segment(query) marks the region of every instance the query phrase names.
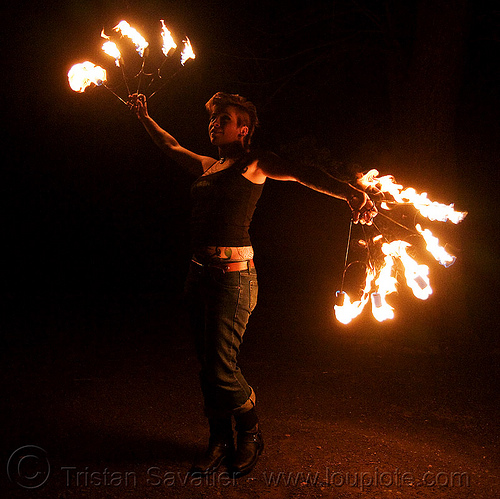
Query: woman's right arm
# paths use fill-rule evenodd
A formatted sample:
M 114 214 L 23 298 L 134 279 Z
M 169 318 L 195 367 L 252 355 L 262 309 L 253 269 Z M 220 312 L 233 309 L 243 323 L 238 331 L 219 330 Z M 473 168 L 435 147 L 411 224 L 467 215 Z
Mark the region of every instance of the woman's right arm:
M 199 155 L 181 146 L 175 138 L 162 128 L 149 116 L 147 107 L 146 98 L 143 94 L 136 94 L 129 96 L 130 107 L 135 113 L 154 142 L 166 155 L 193 174 L 199 176 L 214 163 L 215 159 L 205 156 Z

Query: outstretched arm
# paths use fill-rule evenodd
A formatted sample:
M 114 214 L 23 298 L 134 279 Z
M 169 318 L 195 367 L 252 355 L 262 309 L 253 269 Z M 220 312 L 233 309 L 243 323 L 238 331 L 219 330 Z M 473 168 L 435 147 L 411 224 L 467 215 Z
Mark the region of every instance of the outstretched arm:
M 129 96 L 129 100 L 130 106 L 156 145 L 169 157 L 185 168 L 187 170 L 196 175 L 201 175 L 216 160 L 206 156 L 199 155 L 181 146 L 175 138 L 161 127 L 149 116 L 147 106 L 146 97 L 142 94 L 134 94 Z
M 276 180 L 295 181 L 312 189 L 336 198 L 344 200 L 348 203 L 352 211 L 353 221 L 370 224 L 373 217 L 377 215 L 377 210 L 374 204 L 366 193 L 354 187 L 348 183 L 339 180 L 329 175 L 318 168 L 313 168 L 305 167 L 293 162 L 286 162 L 277 156 L 271 153 L 258 156 L 256 170 L 260 172 L 265 176 Z

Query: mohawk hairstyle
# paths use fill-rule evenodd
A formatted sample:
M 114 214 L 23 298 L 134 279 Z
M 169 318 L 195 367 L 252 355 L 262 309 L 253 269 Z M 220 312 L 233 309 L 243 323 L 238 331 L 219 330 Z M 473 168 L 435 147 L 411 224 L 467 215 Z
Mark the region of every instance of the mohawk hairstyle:
M 223 92 L 218 92 L 206 103 L 205 108 L 210 115 L 218 109 L 222 109 L 228 106 L 232 106 L 238 109 L 238 126 L 244 125 L 248 126 L 249 131 L 245 137 L 244 146 L 248 147 L 255 129 L 259 124 L 256 108 L 254 104 L 238 94 L 231 94 Z

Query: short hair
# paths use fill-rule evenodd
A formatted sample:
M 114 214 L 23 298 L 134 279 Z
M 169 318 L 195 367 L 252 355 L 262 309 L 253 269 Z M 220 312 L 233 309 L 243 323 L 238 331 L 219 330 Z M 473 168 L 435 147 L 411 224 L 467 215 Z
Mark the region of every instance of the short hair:
M 248 147 L 255 129 L 259 124 L 256 108 L 254 104 L 238 94 L 231 94 L 223 92 L 216 92 L 206 104 L 205 107 L 209 114 L 213 114 L 216 109 L 222 109 L 231 106 L 235 107 L 238 112 L 238 126 L 244 125 L 248 126 L 248 133 L 245 137 L 244 143 L 245 147 Z

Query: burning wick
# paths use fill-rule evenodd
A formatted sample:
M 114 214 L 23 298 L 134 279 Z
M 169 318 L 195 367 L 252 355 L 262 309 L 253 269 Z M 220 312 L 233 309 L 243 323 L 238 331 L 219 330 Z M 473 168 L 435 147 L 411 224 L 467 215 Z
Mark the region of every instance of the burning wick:
M 389 204 L 396 204 L 405 205 L 410 204 L 414 206 L 421 215 L 432 221 L 440 221 L 445 222 L 449 220 L 456 225 L 466 217 L 467 212 L 460 212 L 455 210 L 453 204 L 447 205 L 429 200 L 426 193 L 417 193 L 414 188 L 405 188 L 401 185 L 396 183 L 395 178 L 390 175 L 378 177 L 379 172 L 373 169 L 359 179 L 358 183 L 366 189 L 372 189 L 383 193 L 393 197 L 395 201 Z M 388 202 L 382 202 L 380 206 L 385 209 L 388 209 Z
M 433 292 L 429 278 L 429 267 L 418 263 L 408 254 L 409 243 L 401 240 L 388 241 L 374 222 L 373 227 L 380 233 L 376 237 L 367 237 L 363 226 L 364 238 L 357 241 L 359 246 L 366 249 L 368 253 L 369 269 L 366 276 L 365 287 L 361 299 L 353 303 L 343 289 L 350 244 L 352 222 L 351 220 L 341 288 L 337 293 L 334 309 L 337 319 L 346 325 L 360 313 L 365 305 L 373 283 L 375 288 L 371 294 L 372 314 L 380 322 L 394 318 L 394 309 L 385 301 L 388 295 L 397 291 L 397 280 L 394 274 L 393 268 L 397 261 L 403 267 L 406 283 L 417 299 L 426 300 Z M 459 223 L 466 217 L 467 212 L 456 211 L 453 204 L 447 205 L 429 200 L 426 193 L 418 193 L 412 188 L 404 188 L 391 176 L 378 177 L 378 170 L 371 170 L 358 180 L 365 190 L 382 192 L 394 200 L 380 203 L 381 209 L 389 209 L 389 205 L 413 205 L 418 213 L 432 221 Z M 416 224 L 414 230 L 379 212 L 383 217 L 414 235 L 420 235 L 426 243 L 426 249 L 442 266 L 449 267 L 456 261 L 456 257 L 445 250 L 429 229 L 423 229 L 420 224 Z M 382 243 L 380 249 L 384 255 L 384 263 L 375 273 L 370 248 L 370 244 Z
M 108 55 L 114 58 L 116 66 L 120 67 L 120 63 L 121 55 L 120 51 L 117 46 L 114 42 L 110 41 L 110 37 L 106 35 L 103 28 L 101 32 L 101 37 L 107 40 L 102 46 L 102 50 Z
M 89 61 L 84 61 L 86 62 L 76 64 L 71 67 L 68 73 L 68 79 L 70 87 L 75 91 L 82 93 L 90 86 L 94 85 L 98 86 L 103 85 L 106 80 L 107 75 L 105 69 L 96 65 Z
M 379 308 L 383 307 L 382 306 L 382 296 L 377 292 L 373 292 L 371 295 L 372 302 L 374 307 Z
M 90 85 L 103 86 L 116 96 L 122 102 L 128 106 L 127 102 L 118 95 L 106 85 L 106 70 L 87 61 L 79 65 L 75 65 L 68 74 L 69 84 L 74 91 L 84 92 Z M 139 94 L 143 75 L 151 78 L 146 91 L 155 80 L 155 72 L 161 80 L 161 69 L 166 59 L 156 71 L 150 74 L 144 72 L 146 60 L 148 56 L 149 44 L 141 34 L 126 21 L 122 19 L 113 29 L 123 37 L 129 38 L 135 46 L 136 51 L 142 59 L 142 64 L 138 73 L 133 77 L 137 79 L 137 89 L 135 93 Z M 127 91 L 127 95 L 131 95 L 129 83 L 125 70 L 125 64 L 119 48 L 102 29 L 101 36 L 105 41 L 101 47 L 104 53 L 113 58 L 116 66 L 120 68 Z M 178 46 L 166 25 L 162 18 L 161 21 L 162 52 L 166 58 L 172 55 Z M 187 35 L 183 41 L 184 46 L 180 56 L 181 68 L 185 65 L 188 60 L 196 57 L 189 39 Z M 150 98 L 168 83 L 178 73 L 180 69 L 172 75 L 155 91 L 147 98 Z
M 196 56 L 192 48 L 191 42 L 190 41 L 187 35 L 185 40 L 183 40 L 184 46 L 184 48 L 181 54 L 181 58 L 180 62 L 183 67 L 187 61 L 187 60 L 192 59 L 194 60 Z
M 393 275 L 393 269 L 395 261 L 391 255 L 386 255 L 384 259 L 384 265 L 380 270 L 377 278 L 375 281 L 376 291 L 372 293 L 372 313 L 376 320 L 380 322 L 394 318 L 394 309 L 387 303 L 386 299 L 387 295 L 391 294 L 397 291 L 397 280 Z
M 102 46 L 102 50 L 108 55 L 114 58 L 116 66 L 120 67 L 123 79 L 127 89 L 127 93 L 130 94 L 130 91 L 127 79 L 125 73 L 124 69 L 124 65 L 121 53 L 117 46 L 114 42 L 110 41 L 110 38 L 105 34 L 103 29 L 101 33 L 101 37 L 107 40 Z
M 422 229 L 421 225 L 417 223 L 415 227 L 422 236 L 427 244 L 426 248 L 438 262 L 446 268 L 450 267 L 456 261 L 456 257 L 448 253 L 445 248 L 439 245 L 439 241 L 437 237 L 435 237 L 429 229 Z
M 129 23 L 123 20 L 117 25 L 113 28 L 115 31 L 120 32 L 122 36 L 128 37 L 134 44 L 138 53 L 142 57 L 144 57 L 145 51 L 149 44 L 145 39 L 135 28 L 131 27 Z
M 382 251 L 385 255 L 394 257 L 399 259 L 403 265 L 407 284 L 412 289 L 414 296 L 422 300 L 426 300 L 433 292 L 428 277 L 429 271 L 429 267 L 425 265 L 419 264 L 408 254 L 407 249 L 410 245 L 408 242 L 397 240 L 390 243 L 384 243 L 382 246 Z
M 336 295 L 335 306 L 342 307 L 344 304 L 346 296 L 346 293 L 347 292 L 338 290 L 337 292 L 336 290 Z
M 165 58 L 157 70 L 156 69 L 157 76 L 160 80 L 162 78 L 161 71 L 169 56 L 173 54 L 177 47 L 177 45 L 172 36 L 171 32 L 166 26 L 163 19 L 161 19 L 162 30 L 161 35 L 163 41 L 162 46 L 162 53 L 164 54 Z M 150 81 L 146 89 L 146 91 L 149 89 L 155 80 L 154 76 Z M 154 95 L 155 91 L 148 97 L 150 98 Z M 169 78 L 173 78 L 177 72 Z
M 168 28 L 166 27 L 163 19 L 160 20 L 162 27 L 162 31 L 161 35 L 163 40 L 162 51 L 166 58 L 169 54 L 169 53 L 177 48 L 177 45 L 174 40 Z
M 131 40 L 135 46 L 137 52 L 143 60 L 141 68 L 138 75 L 138 84 L 136 93 L 140 92 L 139 91 L 140 85 L 145 63 L 145 58 L 147 54 L 147 49 L 149 44 L 141 34 L 126 21 L 122 20 L 118 25 L 113 28 L 115 31 L 120 32 L 121 36 L 125 36 Z M 127 88 L 127 91 L 130 96 L 130 90 L 124 72 L 123 75 Z
M 84 61 L 86 62 L 76 64 L 71 67 L 68 73 L 68 79 L 70 87 L 77 92 L 82 93 L 89 87 L 93 85 L 98 86 L 102 86 L 110 92 L 126 105 L 129 106 L 125 101 L 110 88 L 106 84 L 107 73 L 105 69 L 96 65 L 89 61 Z
M 121 54 L 118 48 L 115 43 L 110 41 L 106 41 L 102 46 L 102 50 L 108 55 L 109 55 L 115 59 L 115 63 L 117 67 L 120 67 L 120 64 Z
M 185 41 L 183 39 L 184 47 L 181 53 L 180 63 L 182 68 L 190 58 L 194 60 L 196 56 L 194 52 L 190 41 L 187 35 Z M 162 85 L 149 96 L 148 99 L 152 97 L 167 84 L 170 80 L 174 78 L 180 70 L 178 70 Z M 165 55 L 165 50 L 164 53 Z
M 348 324 L 363 311 L 364 307 L 370 298 L 370 292 L 375 275 L 372 269 L 368 268 L 366 278 L 365 285 L 359 300 L 352 302 L 348 294 L 344 291 L 339 291 L 336 293 L 337 299 L 337 303 L 334 307 L 336 319 L 343 324 Z

